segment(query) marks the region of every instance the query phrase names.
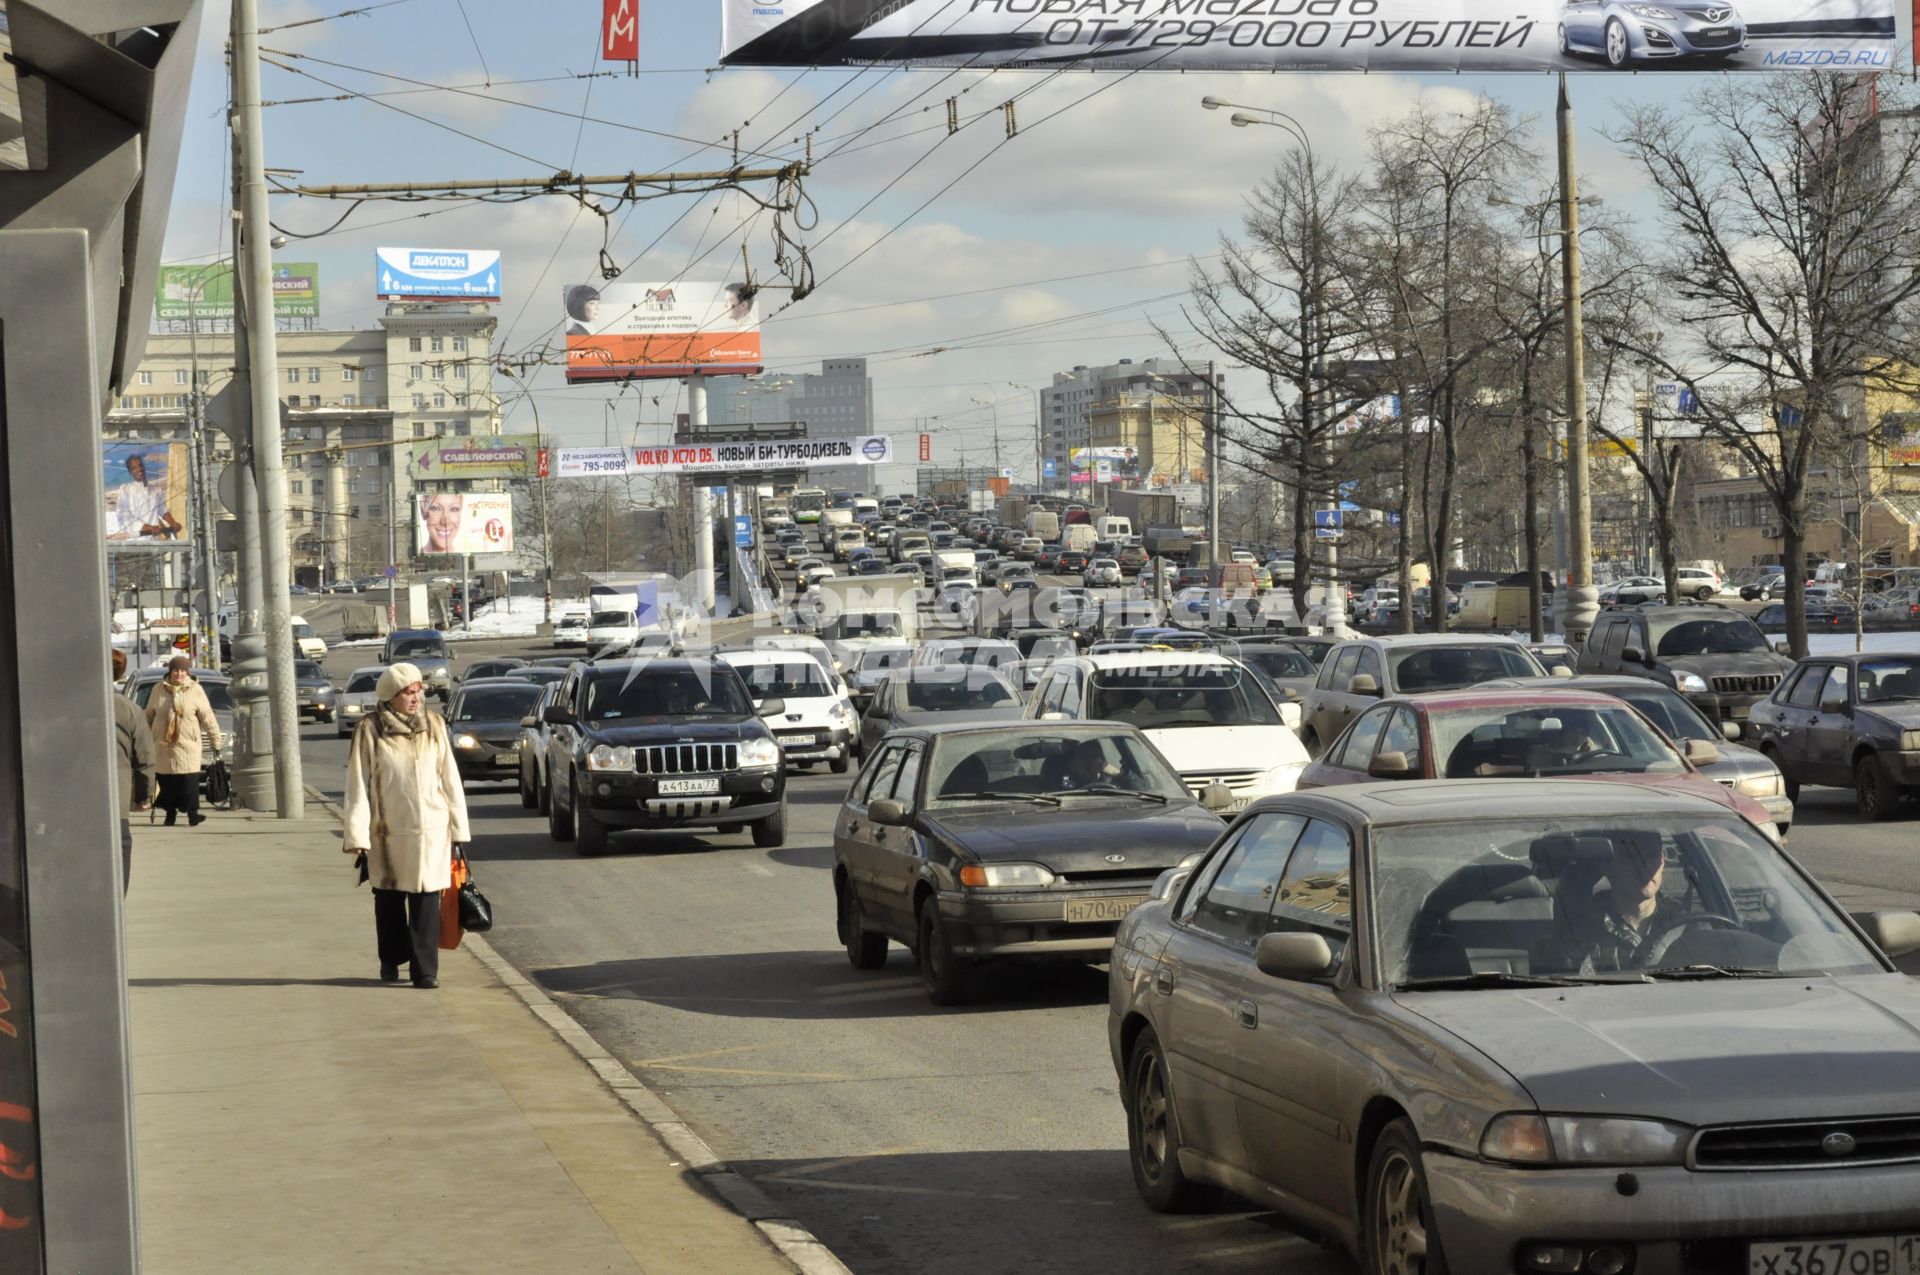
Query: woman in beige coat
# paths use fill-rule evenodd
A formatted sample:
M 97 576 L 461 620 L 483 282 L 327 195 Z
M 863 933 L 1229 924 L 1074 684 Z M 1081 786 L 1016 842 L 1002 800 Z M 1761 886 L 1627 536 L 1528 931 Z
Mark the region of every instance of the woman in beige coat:
M 450 887 L 453 845 L 471 840 L 462 784 L 443 718 L 424 709 L 424 678 L 416 666 L 399 662 L 384 671 L 376 688 L 377 707 L 355 729 L 349 755 L 346 785 L 344 851 L 349 854 L 365 854 L 375 905 L 376 929 L 382 981 L 398 981 L 400 964 L 409 964 L 414 987 L 437 987 L 441 892 Z
M 219 725 L 204 689 L 192 677 L 188 658 L 178 655 L 169 662 L 166 678 L 154 688 L 146 708 L 146 718 L 155 744 L 159 793 L 155 805 L 166 812 L 165 824 L 174 826 L 178 812 L 186 811 L 190 827 L 206 821 L 199 811 L 199 794 L 203 756 L 203 731 L 216 755 L 224 745 Z

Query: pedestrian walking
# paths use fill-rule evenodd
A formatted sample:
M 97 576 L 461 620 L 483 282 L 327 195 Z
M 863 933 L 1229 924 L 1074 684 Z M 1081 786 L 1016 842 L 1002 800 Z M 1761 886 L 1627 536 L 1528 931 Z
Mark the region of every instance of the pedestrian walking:
M 166 678 L 156 686 L 147 705 L 146 719 L 156 746 L 159 787 L 157 806 L 166 812 L 165 824 L 173 826 L 179 813 L 186 812 L 190 827 L 206 821 L 198 809 L 204 747 L 209 746 L 216 757 L 224 744 L 219 725 L 205 691 L 193 677 L 187 656 L 175 656 L 169 661 Z
M 400 964 L 408 964 L 414 987 L 437 988 L 442 892 L 451 886 L 453 846 L 471 840 L 464 791 L 443 718 L 425 710 L 424 676 L 415 665 L 398 662 L 384 671 L 376 687 L 376 708 L 355 729 L 349 754 L 344 815 L 344 852 L 367 855 L 367 873 L 374 899 L 381 981 L 397 982 Z
M 116 729 L 118 802 L 123 870 L 123 895 L 130 879 L 132 840 L 129 814 L 150 809 L 156 783 L 156 752 L 153 736 L 141 711 L 129 698 L 116 692 L 111 697 Z M 111 655 L 113 679 L 117 684 L 125 675 L 127 660 L 125 654 L 115 648 Z

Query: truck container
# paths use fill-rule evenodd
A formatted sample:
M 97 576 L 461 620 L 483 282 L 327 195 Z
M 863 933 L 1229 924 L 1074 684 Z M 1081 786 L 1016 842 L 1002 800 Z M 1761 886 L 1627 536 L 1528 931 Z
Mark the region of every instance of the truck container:
M 999 502 L 998 515 L 1002 525 L 1013 527 L 1024 527 L 1031 507 L 1030 501 L 1025 497 L 1009 497 Z
M 1193 550 L 1194 542 L 1183 528 L 1176 526 L 1149 526 L 1143 534 L 1143 546 L 1150 555 L 1157 558 L 1164 558 L 1184 563 Z
M 1061 529 L 1061 545 L 1066 549 L 1090 553 L 1098 538 L 1095 526 L 1087 522 L 1069 524 Z
M 1108 511 L 1110 515 L 1127 518 L 1134 530 L 1150 527 L 1171 527 L 1179 525 L 1178 500 L 1172 493 L 1140 490 L 1115 490 L 1108 493 Z
M 1027 513 L 1025 525 L 1028 533 L 1050 543 L 1058 540 L 1060 535 L 1060 519 L 1057 514 L 1047 511 L 1031 511 Z
M 902 574 L 860 577 L 833 577 L 820 580 L 817 608 L 819 636 L 846 666 L 853 664 L 847 653 L 876 642 L 891 644 L 914 641 L 918 633 L 918 578 Z

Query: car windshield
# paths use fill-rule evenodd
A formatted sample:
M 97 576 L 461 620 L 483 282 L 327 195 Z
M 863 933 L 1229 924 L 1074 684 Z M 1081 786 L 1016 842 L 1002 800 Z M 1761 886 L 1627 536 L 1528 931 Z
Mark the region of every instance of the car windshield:
M 933 712 L 965 711 L 1017 705 L 1018 699 L 1005 682 L 997 676 L 980 674 L 964 677 L 916 676 L 903 683 L 901 690 L 905 700 L 904 707 L 914 711 Z
M 856 613 L 837 617 L 822 632 L 821 636 L 828 641 L 851 638 L 884 637 L 902 637 L 900 617 L 893 613 Z
M 1076 646 L 1071 638 L 1050 633 L 1021 634 L 1014 642 L 1024 658 L 1047 660 L 1076 654 Z
M 1606 773 L 1683 774 L 1687 768 L 1677 753 L 1632 712 L 1623 707 L 1562 704 L 1521 707 L 1479 707 L 1427 712 L 1437 772 L 1447 778 L 1501 777 Z
M 234 712 L 235 704 L 228 682 L 199 679 L 210 705 L 217 712 Z
M 1857 693 L 1860 704 L 1870 704 L 1920 699 L 1920 657 L 1893 656 L 1861 661 L 1858 667 Z
M 357 672 L 351 675 L 345 689 L 345 693 L 358 693 L 371 692 L 376 690 L 380 675 L 380 671 Z
M 295 678 L 304 679 L 325 679 L 325 674 L 316 662 L 308 660 L 295 660 Z
M 1421 647 L 1386 651 L 1395 689 L 1404 694 L 1459 689 L 1502 678 L 1539 676 L 1542 671 L 1522 648 L 1508 645 Z
M 906 668 L 911 664 L 912 649 L 904 646 L 897 647 L 869 646 L 855 654 L 854 672 L 867 673 Z
M 516 720 L 527 715 L 543 692 L 543 687 L 530 684 L 516 687 L 491 687 L 462 692 L 458 695 L 449 717 L 454 722 Z
M 753 711 L 737 678 L 727 672 L 689 669 L 651 670 L 611 673 L 590 679 L 586 688 L 583 718 L 589 721 L 708 716 L 751 716 Z
M 632 613 L 620 611 L 601 611 L 593 614 L 589 621 L 589 627 L 620 627 L 629 626 L 634 623 L 634 617 Z
M 1649 618 L 1654 638 L 1655 655 L 1666 657 L 1730 653 L 1767 652 L 1770 648 L 1765 637 L 1750 619 L 1738 615 L 1724 617 L 1701 617 L 1684 619 L 1663 626 Z
M 1436 822 L 1378 828 L 1372 836 L 1371 880 L 1383 982 L 1402 987 L 1498 986 L 1514 978 L 1589 976 L 1635 982 L 1646 976 L 1839 975 L 1882 972 L 1880 962 L 1764 836 L 1733 815 L 1720 813 L 1650 816 L 1626 814 Z
M 1282 724 L 1279 714 L 1264 690 L 1245 671 L 1235 665 L 1206 663 L 1197 665 L 1172 664 L 1096 670 L 1088 685 L 1086 717 L 1118 721 L 1143 729 Z
M 1009 641 L 982 641 L 968 644 L 951 644 L 935 646 L 927 663 L 937 666 L 963 666 L 977 668 L 994 668 L 1020 661 L 1020 649 Z
M 1318 673 L 1311 661 L 1298 651 L 1282 648 L 1257 648 L 1242 651 L 1239 656 L 1244 662 L 1259 668 L 1272 678 L 1312 678 Z
M 810 659 L 797 658 L 793 661 L 774 664 L 754 664 L 735 667 L 747 684 L 750 695 L 757 701 L 772 697 L 787 699 L 822 698 L 833 694 L 834 690 L 818 664 Z
M 1720 731 L 1707 721 L 1685 696 L 1673 690 L 1657 684 L 1636 679 L 1640 685 L 1602 691 L 1624 701 L 1651 721 L 1675 741 L 1695 739 L 1721 744 L 1724 738 Z
M 310 623 L 303 620 L 292 622 L 292 633 L 297 638 L 312 638 L 316 636 L 315 631 Z
M 1093 790 L 1118 799 L 1140 792 L 1173 802 L 1191 802 L 1191 796 L 1158 753 L 1128 732 L 1051 731 L 1031 725 L 1015 729 L 965 733 L 937 741 L 930 764 L 929 808 L 978 804 L 983 796 L 1053 794 Z
M 448 654 L 444 641 L 438 638 L 396 639 L 389 651 L 390 662 L 396 662 L 415 657 L 448 658 Z

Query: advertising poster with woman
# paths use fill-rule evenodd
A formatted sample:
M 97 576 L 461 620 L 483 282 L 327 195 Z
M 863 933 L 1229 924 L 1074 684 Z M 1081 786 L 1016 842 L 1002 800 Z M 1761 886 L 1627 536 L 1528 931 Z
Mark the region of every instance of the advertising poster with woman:
M 436 492 L 419 494 L 416 499 L 416 552 L 423 555 L 454 554 L 499 554 L 513 551 L 512 502 L 511 493 L 485 492 Z

